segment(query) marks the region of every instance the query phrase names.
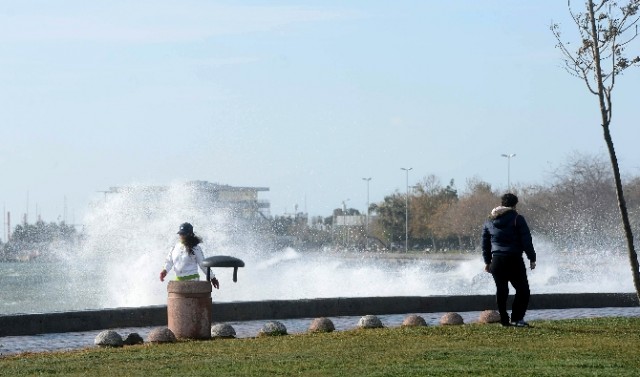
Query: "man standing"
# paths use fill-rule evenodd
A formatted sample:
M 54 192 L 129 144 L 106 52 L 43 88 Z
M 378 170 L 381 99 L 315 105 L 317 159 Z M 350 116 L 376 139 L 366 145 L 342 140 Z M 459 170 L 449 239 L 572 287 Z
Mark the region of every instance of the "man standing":
M 529 303 L 530 292 L 525 265 L 522 256 L 523 250 L 529 260 L 531 270 L 536 268 L 536 256 L 529 228 L 523 216 L 519 215 L 515 208 L 518 202 L 517 196 L 510 193 L 501 196 L 501 205 L 493 209 L 483 228 L 482 239 L 483 258 L 485 263 L 485 271 L 492 274 L 496 285 L 496 298 L 502 326 L 508 326 L 529 327 L 528 323 L 523 320 Z M 515 288 L 516 292 L 513 304 L 511 320 L 507 312 L 507 301 L 509 293 L 509 282 Z

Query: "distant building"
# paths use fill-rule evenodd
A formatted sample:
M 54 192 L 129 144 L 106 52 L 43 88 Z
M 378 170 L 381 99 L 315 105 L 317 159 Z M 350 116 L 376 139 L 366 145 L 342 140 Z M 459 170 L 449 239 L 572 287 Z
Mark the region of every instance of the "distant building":
M 349 227 L 360 226 L 364 226 L 366 223 L 366 215 L 335 215 L 333 225 L 336 226 L 341 227 L 345 226 Z
M 189 181 L 184 183 L 184 187 L 179 187 L 180 194 L 190 196 L 186 202 L 199 208 L 227 211 L 235 217 L 250 220 L 270 217 L 270 202 L 259 198 L 259 193 L 269 191 L 268 187 L 242 187 L 226 185 L 204 181 Z M 151 211 L 156 199 L 160 200 L 163 196 L 172 194 L 172 190 L 176 190 L 176 186 L 123 186 L 121 187 L 111 187 L 108 191 L 104 191 L 104 195 L 129 193 L 143 196 L 145 206 L 149 206 Z

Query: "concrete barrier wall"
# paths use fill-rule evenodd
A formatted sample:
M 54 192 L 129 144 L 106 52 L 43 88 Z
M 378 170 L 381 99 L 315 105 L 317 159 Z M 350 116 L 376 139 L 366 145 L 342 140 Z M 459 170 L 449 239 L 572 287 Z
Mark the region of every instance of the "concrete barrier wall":
M 475 295 L 473 296 L 439 296 L 417 297 L 412 296 L 345 298 L 329 298 L 298 300 L 273 300 L 267 301 L 214 303 L 212 321 L 217 322 L 279 319 L 351 316 L 440 312 L 456 312 L 477 311 L 495 308 L 495 295 Z M 0 336 L 12 336 L 99 330 L 113 328 L 167 326 L 167 311 L 166 306 L 151 306 L 146 307 L 32 314 L 0 315 Z M 532 295 L 529 309 L 558 309 L 581 308 L 624 307 L 638 306 L 636 294 L 582 293 L 580 294 L 546 294 Z
M 167 325 L 167 311 L 166 306 L 152 306 L 150 307 L 105 309 L 98 310 L 28 314 L 4 315 L 0 316 L 0 337 L 5 336 L 33 335 L 37 334 L 73 332 L 106 329 L 122 327 L 141 327 Z

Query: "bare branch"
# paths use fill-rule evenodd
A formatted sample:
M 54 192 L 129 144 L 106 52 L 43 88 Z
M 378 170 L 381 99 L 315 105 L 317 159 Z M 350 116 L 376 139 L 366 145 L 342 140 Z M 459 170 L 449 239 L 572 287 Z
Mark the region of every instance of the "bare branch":
M 640 20 L 640 16 L 633 21 L 633 22 L 626 26 L 624 26 L 624 22 L 620 22 L 622 23 L 619 25 L 623 26 L 623 27 L 620 28 L 620 34 L 622 34 L 626 32 L 630 29 L 636 26 Z
M 573 54 L 566 48 L 565 43 L 561 41 L 560 33 L 558 30 L 559 26 L 556 24 L 551 24 L 550 29 L 558 42 L 559 43 L 555 46 L 558 48 L 562 51 L 563 54 L 575 64 L 577 64 L 576 62 L 576 58 L 574 58 Z
M 628 44 L 634 40 L 638 37 L 638 29 L 636 24 L 636 26 L 634 35 L 624 42 L 619 44 L 620 47 L 622 47 Z
M 592 94 L 597 95 L 598 95 L 598 92 L 595 90 L 593 88 L 590 81 L 589 80 L 588 71 L 587 69 L 583 69 L 582 71 L 582 75 L 581 76 L 584 80 L 588 89 Z
M 571 2 L 572 1 L 568 0 L 568 6 L 570 15 L 577 27 L 582 39 L 585 39 L 585 35 L 584 33 L 586 32 L 588 37 L 588 28 L 587 26 L 583 24 L 584 14 L 582 13 L 578 13 L 576 14 L 572 11 Z
M 595 84 L 599 82 L 606 84 L 608 89 L 612 90 L 615 85 L 615 76 L 632 66 L 640 64 L 640 58 L 628 59 L 622 56 L 625 46 L 637 38 L 640 16 L 634 17 L 640 12 L 640 0 L 632 0 L 624 7 L 618 7 L 618 1 L 608 0 L 602 0 L 594 3 L 587 13 L 573 11 L 571 0 L 567 0 L 570 15 L 578 30 L 582 43 L 575 51 L 569 51 L 569 43 L 562 40 L 559 24 L 553 24 L 549 27 L 557 42 L 556 47 L 560 49 L 565 58 L 563 67 L 567 73 L 584 81 L 589 91 L 593 94 L 598 95 L 598 89 Z M 635 32 L 620 44 L 617 38 L 630 28 L 635 27 Z M 605 61 L 610 61 L 609 70 L 603 71 Z M 622 14 L 614 15 L 617 11 L 621 10 Z
M 640 20 L 640 16 L 636 17 L 628 26 L 624 26 L 629 18 L 629 17 L 634 16 L 638 13 L 638 10 L 640 6 L 640 2 L 636 1 L 636 4 L 631 4 L 627 7 L 622 7 L 623 18 L 621 19 L 619 24 L 620 34 L 623 34 L 631 28 L 638 24 Z M 637 28 L 636 31 L 637 34 Z
M 610 0 L 603 0 L 600 4 L 595 7 L 595 13 L 599 12 L 603 6 L 604 7 L 609 1 Z
M 611 91 L 615 85 L 616 67 L 617 64 L 616 59 L 617 54 L 616 53 L 616 44 L 617 34 L 614 33 L 611 39 L 611 64 L 612 62 L 611 72 L 604 78 L 604 82 L 610 78 L 611 78 L 611 83 L 608 89 L 608 93 L 607 98 L 609 114 L 608 116 L 609 120 L 611 116 L 611 98 L 610 100 L 611 95 Z
M 607 88 L 609 89 L 605 89 L 605 96 L 607 105 L 606 108 L 606 121 L 607 125 L 611 122 L 612 116 L 612 105 L 611 94 L 612 88 Z

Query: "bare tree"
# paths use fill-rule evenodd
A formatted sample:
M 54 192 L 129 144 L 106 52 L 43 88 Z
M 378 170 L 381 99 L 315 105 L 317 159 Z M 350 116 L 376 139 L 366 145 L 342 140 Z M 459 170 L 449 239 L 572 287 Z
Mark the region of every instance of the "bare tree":
M 475 177 L 467 180 L 466 185 L 466 190 L 457 202 L 451 207 L 452 215 L 452 224 L 458 233 L 470 242 L 469 246 L 472 250 L 475 245 L 480 245 L 480 237 L 483 223 L 488 217 L 493 206 L 499 203 L 499 197 L 492 189 L 490 184 Z
M 617 199 L 627 243 L 630 264 L 632 269 L 634 285 L 640 301 L 640 268 L 634 245 L 633 235 L 623 192 L 623 188 L 617 159 L 610 131 L 612 112 L 612 93 L 617 77 L 629 68 L 640 64 L 640 56 L 628 58 L 624 51 L 638 35 L 640 0 L 615 1 L 611 0 L 585 0 L 585 12 L 574 12 L 569 0 L 568 5 L 570 14 L 578 29 L 582 41 L 576 51 L 569 50 L 569 42 L 565 42 L 561 37 L 559 25 L 551 24 L 551 30 L 558 42 L 557 46 L 565 57 L 565 69 L 572 75 L 584 81 L 589 91 L 598 97 L 602 128 L 613 170 Z
M 557 245 L 575 252 L 597 249 L 619 249 L 624 246 L 624 233 L 620 225 L 620 215 L 616 205 L 616 193 L 610 164 L 605 155 L 588 155 L 575 152 L 568 156 L 567 160 L 549 172 L 549 180 L 546 186 L 533 186 L 522 188 L 519 193 L 520 201 L 518 206 L 526 211 L 528 221 L 536 233 L 545 235 Z M 629 204 L 629 194 L 625 185 L 625 192 Z M 635 214 L 629 210 L 630 215 Z

